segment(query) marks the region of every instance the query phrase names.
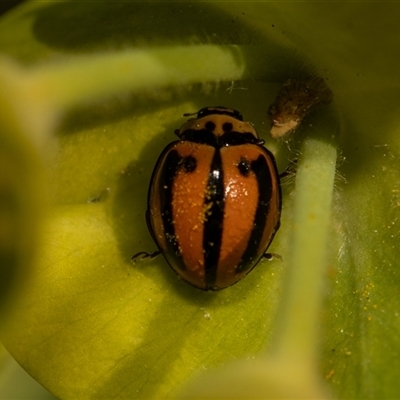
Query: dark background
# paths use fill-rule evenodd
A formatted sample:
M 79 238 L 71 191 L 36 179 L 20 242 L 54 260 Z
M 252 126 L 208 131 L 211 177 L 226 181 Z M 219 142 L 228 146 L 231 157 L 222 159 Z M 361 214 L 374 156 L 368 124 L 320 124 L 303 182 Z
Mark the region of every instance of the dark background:
M 19 4 L 23 2 L 25 0 L 0 0 L 0 15 L 4 14 L 5 13 L 12 8 Z

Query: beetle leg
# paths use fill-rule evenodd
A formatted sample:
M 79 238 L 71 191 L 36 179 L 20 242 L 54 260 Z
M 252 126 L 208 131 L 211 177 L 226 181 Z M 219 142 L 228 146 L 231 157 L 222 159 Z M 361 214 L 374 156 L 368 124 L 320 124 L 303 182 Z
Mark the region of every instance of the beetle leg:
M 158 250 L 159 251 L 149 252 L 139 252 L 132 256 L 131 261 L 135 264 L 138 259 L 140 261 L 147 258 L 152 259 L 158 256 L 158 255 L 162 253 Z
M 275 258 L 276 258 L 282 261 L 282 256 L 276 253 L 264 253 L 262 257 L 265 258 L 270 261 L 274 259 Z
M 295 175 L 296 174 L 296 170 L 295 168 L 297 165 L 297 159 L 294 159 L 288 164 L 286 168 L 279 176 L 280 179 L 284 178 L 291 175 Z

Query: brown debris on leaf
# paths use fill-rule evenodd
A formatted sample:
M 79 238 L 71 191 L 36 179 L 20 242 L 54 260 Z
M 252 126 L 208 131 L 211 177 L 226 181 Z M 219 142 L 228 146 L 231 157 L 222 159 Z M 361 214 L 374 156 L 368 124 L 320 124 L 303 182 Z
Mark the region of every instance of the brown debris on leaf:
M 289 79 L 284 83 L 277 96 L 274 102 L 269 108 L 268 115 L 271 120 L 271 128 L 270 133 L 272 137 L 276 139 L 296 130 L 299 126 L 306 115 L 316 104 L 327 104 L 331 102 L 333 95 L 323 78 L 316 76 L 310 76 L 301 80 Z

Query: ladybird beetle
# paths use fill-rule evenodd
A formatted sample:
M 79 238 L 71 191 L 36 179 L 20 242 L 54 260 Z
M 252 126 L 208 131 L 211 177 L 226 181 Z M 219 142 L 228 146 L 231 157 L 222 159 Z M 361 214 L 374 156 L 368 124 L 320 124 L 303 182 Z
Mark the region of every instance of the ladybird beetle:
M 252 125 L 244 121 L 241 112 L 220 106 L 202 108 L 195 118 L 190 119 L 174 133 L 181 139 L 170 143 L 161 154 L 154 169 L 148 193 L 148 208 L 146 214 L 148 228 L 159 250 L 153 253 L 138 253 L 133 258 L 153 257 L 161 253 L 175 273 L 186 282 L 199 289 L 217 291 L 235 284 L 249 273 L 264 256 L 269 257 L 266 251 L 279 227 L 281 210 L 281 191 L 279 175 L 274 157 L 263 145 Z

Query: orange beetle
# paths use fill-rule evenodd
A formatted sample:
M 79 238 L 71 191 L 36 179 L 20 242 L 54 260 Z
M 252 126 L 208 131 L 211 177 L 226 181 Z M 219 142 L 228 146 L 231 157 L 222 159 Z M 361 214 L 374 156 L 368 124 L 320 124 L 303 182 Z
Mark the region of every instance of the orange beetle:
M 281 210 L 281 192 L 279 175 L 274 157 L 263 145 L 252 125 L 244 121 L 240 112 L 224 107 L 206 107 L 199 111 L 196 118 L 189 119 L 176 133 L 180 140 L 170 143 L 164 150 L 157 161 L 150 184 L 146 217 L 148 228 L 159 250 L 153 253 L 138 253 L 133 258 L 153 257 L 161 253 L 171 267 L 180 278 L 199 289 L 217 291 L 235 284 L 249 273 L 257 264 L 263 256 L 270 256 L 266 251 L 279 227 Z

